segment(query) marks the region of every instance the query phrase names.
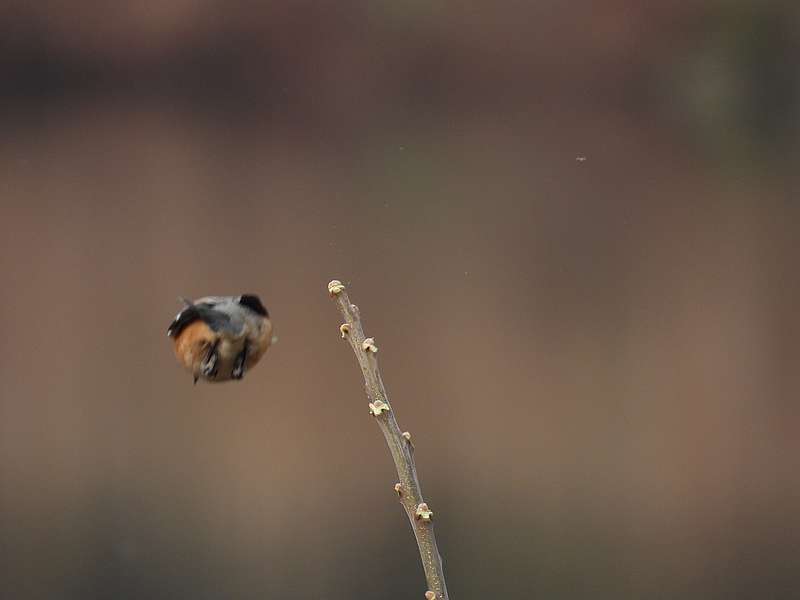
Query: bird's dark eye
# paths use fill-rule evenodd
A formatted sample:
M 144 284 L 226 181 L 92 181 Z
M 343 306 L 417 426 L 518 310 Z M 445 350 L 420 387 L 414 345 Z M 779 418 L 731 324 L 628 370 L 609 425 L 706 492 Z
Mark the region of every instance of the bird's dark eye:
M 245 306 L 262 316 L 267 317 L 269 316 L 267 310 L 262 303 L 258 296 L 250 294 L 242 294 L 239 299 L 239 304 Z

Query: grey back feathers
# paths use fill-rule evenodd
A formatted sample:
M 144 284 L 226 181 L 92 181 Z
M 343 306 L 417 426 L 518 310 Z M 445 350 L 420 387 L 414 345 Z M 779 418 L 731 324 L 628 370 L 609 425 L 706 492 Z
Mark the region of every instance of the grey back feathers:
M 253 295 L 241 296 L 216 296 L 204 297 L 189 303 L 175 318 L 168 328 L 167 333 L 169 337 L 177 337 L 187 326 L 196 321 L 201 320 L 207 324 L 213 331 L 237 337 L 243 334 L 248 322 L 259 321 L 268 315 L 259 298 Z

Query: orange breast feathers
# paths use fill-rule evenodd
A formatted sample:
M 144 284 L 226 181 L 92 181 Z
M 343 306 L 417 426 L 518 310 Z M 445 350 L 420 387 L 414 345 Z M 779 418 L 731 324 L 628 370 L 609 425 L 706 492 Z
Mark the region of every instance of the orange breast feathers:
M 248 345 L 249 349 L 246 364 L 248 369 L 255 365 L 262 357 L 272 342 L 272 324 L 270 320 L 266 318 L 261 321 L 260 327 L 255 331 L 249 332 L 248 339 Z
M 272 342 L 272 325 L 270 319 L 262 319 L 257 327 L 247 328 L 246 335 L 236 339 L 229 339 L 219 333 L 214 331 L 202 320 L 195 321 L 184 328 L 174 339 L 174 351 L 178 360 L 186 369 L 195 374 L 200 372 L 201 362 L 208 357 L 209 350 L 219 341 L 223 342 L 217 347 L 224 370 L 229 371 L 236 354 L 242 350 L 246 339 L 247 345 L 246 369 L 250 369 L 258 363 Z M 223 375 L 220 379 L 228 378 Z
M 174 349 L 176 357 L 185 368 L 194 373 L 199 371 L 200 362 L 205 358 L 209 350 L 217 340 L 217 335 L 205 322 L 198 320 L 185 327 L 178 336 L 174 338 Z

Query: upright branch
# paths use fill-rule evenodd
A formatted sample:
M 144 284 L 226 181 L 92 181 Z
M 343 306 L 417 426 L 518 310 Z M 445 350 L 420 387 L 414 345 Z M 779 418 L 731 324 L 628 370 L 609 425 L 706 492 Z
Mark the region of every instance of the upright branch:
M 342 283 L 336 279 L 328 284 L 328 290 L 343 316 L 344 321 L 339 328 L 342 338 L 348 340 L 354 352 L 364 377 L 370 415 L 374 417 L 385 438 L 395 464 L 399 480 L 394 489 L 407 514 L 416 538 L 428 586 L 425 596 L 426 600 L 449 600 L 443 572 L 442 560 L 438 550 L 433 527 L 433 512 L 424 501 L 417 476 L 414 459 L 414 449 L 410 432 L 403 432 L 398 425 L 381 377 L 376 357 L 378 350 L 374 338 L 365 336 L 359 310 L 350 300 Z

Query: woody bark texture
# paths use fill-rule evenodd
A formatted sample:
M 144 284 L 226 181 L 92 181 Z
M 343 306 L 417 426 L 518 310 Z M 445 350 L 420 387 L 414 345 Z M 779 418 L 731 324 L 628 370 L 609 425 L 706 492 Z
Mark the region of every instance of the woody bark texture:
M 369 402 L 369 411 L 383 433 L 395 464 L 399 480 L 394 489 L 407 514 L 416 538 L 428 586 L 425 596 L 426 600 L 448 600 L 441 556 L 438 551 L 433 525 L 433 513 L 423 498 L 414 462 L 414 449 L 409 432 L 404 432 L 400 429 L 383 383 L 377 361 L 378 348 L 374 339 L 365 335 L 358 307 L 351 303 L 344 285 L 337 279 L 328 284 L 328 290 L 345 320 L 340 327 L 341 336 L 350 343 L 362 372 Z

